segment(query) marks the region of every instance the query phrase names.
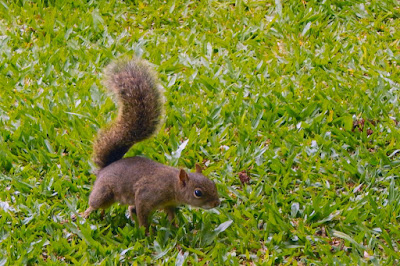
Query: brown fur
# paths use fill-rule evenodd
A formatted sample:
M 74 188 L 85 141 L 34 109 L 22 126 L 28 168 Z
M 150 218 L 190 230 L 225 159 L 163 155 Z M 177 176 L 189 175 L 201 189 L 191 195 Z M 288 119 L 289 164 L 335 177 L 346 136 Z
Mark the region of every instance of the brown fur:
M 183 204 L 187 204 L 208 209 L 218 206 L 220 202 L 215 184 L 201 173 L 203 168 L 196 164 L 196 172 L 187 174 L 184 170 L 170 167 L 139 156 L 121 159 L 133 144 L 149 137 L 155 132 L 160 122 L 162 102 L 162 96 L 155 78 L 148 66 L 143 61 L 135 60 L 132 61 L 118 61 L 107 68 L 105 73 L 107 77 L 106 84 L 117 96 L 120 107 L 118 116 L 112 124 L 106 129 L 102 130 L 94 144 L 94 161 L 100 168 L 97 174 L 97 178 L 89 198 L 89 207 L 82 215 L 87 218 L 92 211 L 100 208 L 104 209 L 116 202 L 128 205 L 132 220 L 136 214 L 140 225 L 148 229 L 150 214 L 156 209 L 162 208 L 167 212 L 170 222 L 174 218 L 176 206 Z
M 156 130 L 160 122 L 162 110 L 162 98 L 159 85 L 152 71 L 145 62 L 136 59 L 131 61 L 118 61 L 108 66 L 105 71 L 105 84 L 117 97 L 119 105 L 119 112 L 117 117 L 109 127 L 100 131 L 94 145 L 94 161 L 101 169 L 115 161 L 121 159 L 134 143 L 138 142 L 150 137 Z
M 207 209 L 217 207 L 220 203 L 217 190 L 214 182 L 197 172 L 188 174 L 184 171 L 158 163 L 146 158 L 137 156 L 128 158 L 122 159 L 100 170 L 89 199 L 89 208 L 85 211 L 84 216 L 86 217 L 94 210 L 101 208 L 106 208 L 115 202 L 131 206 L 130 210 L 132 221 L 135 213 L 138 217 L 139 225 L 148 228 L 148 219 L 151 213 L 156 209 L 165 209 L 171 222 L 174 217 L 175 207 L 182 204 L 186 204 Z M 195 196 L 194 190 L 201 190 L 203 196 L 199 198 Z

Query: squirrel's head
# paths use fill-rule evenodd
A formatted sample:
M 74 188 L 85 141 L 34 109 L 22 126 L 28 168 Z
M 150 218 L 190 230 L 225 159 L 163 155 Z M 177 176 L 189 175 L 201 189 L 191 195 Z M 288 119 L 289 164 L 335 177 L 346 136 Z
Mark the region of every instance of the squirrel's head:
M 182 169 L 180 170 L 179 175 L 179 187 L 182 193 L 181 194 L 185 203 L 196 207 L 200 207 L 206 209 L 210 209 L 219 206 L 220 202 L 217 190 L 215 183 L 202 174 L 202 170 L 200 166 L 196 164 L 196 173 L 187 173 Z

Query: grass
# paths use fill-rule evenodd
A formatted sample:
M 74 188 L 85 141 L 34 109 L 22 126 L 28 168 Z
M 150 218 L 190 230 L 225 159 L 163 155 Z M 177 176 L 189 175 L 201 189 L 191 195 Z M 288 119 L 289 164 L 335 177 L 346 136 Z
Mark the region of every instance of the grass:
M 8 1 L 0 0 L 0 265 L 35 264 L 176 264 L 301 264 L 398 264 L 400 260 L 400 158 L 399 130 L 400 64 L 400 6 L 396 0 L 306 1 L 169 1 L 165 2 L 56 0 L 40 1 Z M 207 211 L 182 207 L 178 216 L 179 229 L 171 227 L 164 213 L 158 212 L 152 218 L 153 232 L 148 238 L 126 217 L 126 206 L 113 205 L 105 214 L 94 213 L 88 220 L 71 218 L 87 207 L 88 196 L 96 176 L 92 175 L 91 146 L 95 133 L 115 116 L 116 107 L 101 87 L 102 69 L 114 58 L 135 55 L 146 59 L 154 65 L 166 90 L 166 120 L 158 135 L 134 147 L 128 155 L 143 155 L 166 164 L 192 169 L 197 161 L 207 166 L 206 174 L 217 183 L 223 204 L 218 209 Z M 241 184 L 239 174 L 250 177 L 249 184 Z

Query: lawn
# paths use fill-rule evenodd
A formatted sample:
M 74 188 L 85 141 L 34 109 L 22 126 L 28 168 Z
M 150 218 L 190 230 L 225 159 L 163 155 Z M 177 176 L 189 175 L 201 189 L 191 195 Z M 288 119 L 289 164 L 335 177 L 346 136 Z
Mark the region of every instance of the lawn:
M 400 3 L 395 0 L 304 1 L 298 0 L 238 1 L 113 1 L 53 0 L 35 1 L 0 1 L 0 265 L 41 264 L 138 264 L 247 265 L 364 264 L 400 264 L 400 109 Z M 95 178 L 95 164 L 91 161 L 92 143 L 97 131 L 116 116 L 116 106 L 102 86 L 102 70 L 110 61 L 123 56 L 136 56 L 148 60 L 154 67 L 165 90 L 165 121 L 157 135 L 133 147 L 126 156 L 141 155 L 168 165 L 190 169 L 198 162 L 206 167 L 205 173 L 216 182 L 222 202 L 219 208 L 207 211 L 183 206 L 177 217 L 178 228 L 171 226 L 164 212 L 156 212 L 152 218 L 152 233 L 148 236 L 129 219 L 126 206 L 114 205 L 102 215 L 99 210 L 85 220 L 77 214 L 87 208 L 89 194 Z

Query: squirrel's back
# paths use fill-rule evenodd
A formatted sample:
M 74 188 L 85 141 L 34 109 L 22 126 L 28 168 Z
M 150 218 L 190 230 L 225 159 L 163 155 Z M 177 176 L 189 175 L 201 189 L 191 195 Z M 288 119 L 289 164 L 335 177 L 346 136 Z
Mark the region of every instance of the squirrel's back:
M 95 141 L 93 151 L 94 153 L 93 158 L 95 163 L 102 169 L 113 162 L 122 158 L 132 145 L 149 137 L 156 131 L 161 121 L 162 107 L 162 97 L 161 88 L 154 73 L 145 61 L 137 59 L 129 60 L 119 60 L 109 65 L 105 70 L 105 84 L 108 89 L 116 95 L 118 101 L 119 109 L 117 118 L 107 127 L 99 132 L 97 139 Z

